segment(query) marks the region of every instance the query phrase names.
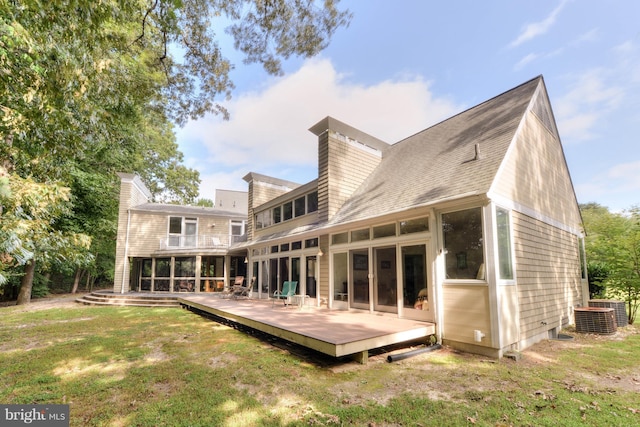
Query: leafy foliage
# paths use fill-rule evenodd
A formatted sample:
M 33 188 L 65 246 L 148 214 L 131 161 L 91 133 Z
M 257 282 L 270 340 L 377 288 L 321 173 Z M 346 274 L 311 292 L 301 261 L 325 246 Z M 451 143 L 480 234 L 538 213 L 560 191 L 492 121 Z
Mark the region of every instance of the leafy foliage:
M 226 22 L 238 48 L 247 55 L 246 61 L 261 63 L 269 73 L 281 73 L 280 59 L 295 55 L 312 56 L 326 46 L 335 29 L 348 23 L 350 13 L 337 10 L 337 1 L 289 0 L 65 0 L 0 0 L 0 186 L 2 226 L 0 237 L 0 283 L 11 275 L 27 277 L 22 286 L 36 276 L 36 262 L 42 277 L 55 273 L 109 277 L 112 273 L 118 199 L 117 171 L 138 173 L 159 202 L 193 204 L 198 196 L 199 173 L 185 166 L 175 140 L 174 127 L 209 113 L 229 116 L 222 103 L 229 98 L 234 87 L 228 75 L 234 66 L 225 58 L 216 39 L 219 26 Z M 26 208 L 37 208 L 48 216 L 31 235 L 19 228 Z M 48 206 L 41 205 L 49 197 Z
M 611 213 L 608 209 L 597 204 L 593 203 L 580 206 L 587 234 L 585 247 L 590 264 L 599 266 L 601 284 L 605 289 L 605 293 L 608 297 L 625 300 L 630 324 L 634 323 L 640 304 L 640 208 L 634 207 L 622 213 Z

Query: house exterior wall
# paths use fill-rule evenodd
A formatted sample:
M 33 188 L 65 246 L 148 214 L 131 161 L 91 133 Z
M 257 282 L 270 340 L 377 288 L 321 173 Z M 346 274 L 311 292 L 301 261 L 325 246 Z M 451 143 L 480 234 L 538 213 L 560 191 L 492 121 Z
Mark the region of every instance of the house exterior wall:
M 509 285 L 502 285 L 498 284 L 497 288 L 498 308 L 498 325 L 496 325 L 499 332 L 499 338 L 500 340 L 498 345 L 502 350 L 509 349 L 516 347 L 519 340 L 519 328 L 518 289 L 515 284 Z
M 148 190 L 140 180 L 139 177 L 129 174 L 120 174 L 121 180 L 121 186 L 119 204 L 118 227 L 116 246 L 115 266 L 114 277 L 114 292 L 119 293 L 129 291 L 129 278 L 128 247 L 130 239 L 127 233 L 129 228 L 129 209 L 134 206 L 148 202 L 151 195 Z
M 291 191 L 291 188 L 260 181 L 258 178 L 255 178 L 249 174 L 245 178 L 248 182 L 248 214 L 246 232 L 249 241 L 255 239 L 258 234 L 254 223 L 255 219 L 255 215 L 258 211 L 257 208 L 266 203 L 278 197 Z
M 350 143 L 347 136 L 335 132 L 330 129 L 328 131 L 318 136 L 318 155 L 319 169 L 318 189 L 319 219 L 324 222 L 331 219 L 344 203 L 380 163 L 382 158 L 380 153 L 361 147 L 356 143 Z
M 525 347 L 543 338 L 548 338 L 548 331 L 554 328 L 560 329 L 572 321 L 575 307 L 585 304 L 585 291 L 581 278 L 581 272 L 578 236 L 520 213 L 515 212 L 512 216 L 514 233 L 518 302 L 520 313 L 520 346 Z
M 580 229 L 581 219 L 572 184 L 568 171 L 560 142 L 533 112 L 528 112 L 525 117 L 516 140 L 512 145 L 493 187 L 493 192 L 521 205 L 548 218 L 576 229 Z
M 588 293 L 586 282 L 581 276 L 578 240 L 582 232 L 582 222 L 572 183 L 544 87 L 540 87 L 532 102 L 532 107 L 524 116 L 519 129 L 490 191 L 490 196 L 497 204 L 511 209 L 512 226 L 515 257 L 515 281 L 510 285 L 497 284 L 497 300 L 495 308 L 498 312 L 501 350 L 525 348 L 540 340 L 545 339 L 573 320 L 573 309 L 578 305 L 585 304 Z
M 185 211 L 183 207 L 169 207 L 151 204 L 152 211 L 143 206 L 150 202 L 151 194 L 137 175 L 121 173 L 121 184 L 114 278 L 114 293 L 130 292 L 131 272 L 130 259 L 135 258 L 163 257 L 224 254 L 229 244 L 231 220 L 245 221 L 244 215 L 240 212 L 236 215 L 227 211 L 216 214 L 214 210 L 209 209 L 204 213 L 199 213 L 205 208 L 195 208 Z M 163 247 L 160 242 L 168 240 L 169 217 L 180 217 L 197 218 L 197 245 L 181 247 Z M 209 237 L 218 237 L 224 247 L 216 249 Z
M 477 284 L 471 285 L 450 283 L 444 285 L 442 290 L 443 326 L 443 340 L 460 342 L 485 347 L 489 347 L 493 339 L 491 331 L 490 313 L 489 290 L 487 284 Z M 474 330 L 478 330 L 485 334 L 481 342 L 474 342 Z
M 158 251 L 160 239 L 167 236 L 168 225 L 167 224 L 168 220 L 166 215 L 132 211 L 129 232 L 129 242 L 128 257 L 150 257 L 152 253 Z
M 153 254 L 158 255 L 161 251 L 161 241 L 168 237 L 169 221 L 169 217 L 189 217 L 197 218 L 198 222 L 198 237 L 214 235 L 220 235 L 222 239 L 229 235 L 230 225 L 230 219 L 225 217 L 199 216 L 189 214 L 167 213 L 162 213 L 139 211 L 132 210 L 129 234 L 129 244 L 128 257 L 149 257 Z M 167 256 L 172 256 L 176 251 L 167 250 Z

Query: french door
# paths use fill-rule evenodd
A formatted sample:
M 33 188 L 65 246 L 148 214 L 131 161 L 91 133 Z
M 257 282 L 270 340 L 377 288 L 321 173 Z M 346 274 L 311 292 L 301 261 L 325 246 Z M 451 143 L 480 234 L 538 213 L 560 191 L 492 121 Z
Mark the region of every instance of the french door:
M 397 273 L 396 246 L 388 247 L 374 248 L 374 258 L 375 262 L 374 271 L 374 310 L 387 312 L 398 313 Z
M 350 301 L 352 307 L 356 308 L 369 310 L 370 308 L 369 270 L 369 249 L 359 249 L 350 251 L 351 264 L 351 274 L 350 281 L 351 297 Z

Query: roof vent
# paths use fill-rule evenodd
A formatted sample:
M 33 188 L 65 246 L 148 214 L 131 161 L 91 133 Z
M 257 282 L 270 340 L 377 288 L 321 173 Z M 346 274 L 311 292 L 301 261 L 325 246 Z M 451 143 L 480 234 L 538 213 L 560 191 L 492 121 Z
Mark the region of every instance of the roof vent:
M 475 149 L 475 153 L 473 158 L 469 160 L 464 161 L 463 164 L 472 162 L 481 159 L 480 148 L 480 144 L 478 143 L 476 143 L 474 149 Z

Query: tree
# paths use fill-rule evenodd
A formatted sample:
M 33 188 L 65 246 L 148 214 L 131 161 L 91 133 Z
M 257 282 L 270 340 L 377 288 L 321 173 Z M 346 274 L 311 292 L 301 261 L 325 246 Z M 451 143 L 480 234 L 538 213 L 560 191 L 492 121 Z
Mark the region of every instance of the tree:
M 228 74 L 234 67 L 224 56 L 216 40 L 217 25 L 225 18 L 229 24 L 227 31 L 235 38 L 235 47 L 245 53 L 247 63 L 261 63 L 269 73 L 282 73 L 281 60 L 293 55 L 312 56 L 324 48 L 337 28 L 348 24 L 350 13 L 338 10 L 336 1 L 290 0 L 64 0 L 45 2 L 34 0 L 0 0 L 0 160 L 11 182 L 28 182 L 38 194 L 60 194 L 68 189 L 72 192 L 59 199 L 60 209 L 53 203 L 39 235 L 21 234 L 9 228 L 7 219 L 20 217 L 18 195 L 13 191 L 3 201 L 0 251 L 5 268 L 27 267 L 22 286 L 26 293 L 37 266 L 78 272 L 78 268 L 96 268 L 83 262 L 87 259 L 101 260 L 114 254 L 108 242 L 114 236 L 117 217 L 117 171 L 136 172 L 145 179 L 157 200 L 174 203 L 192 203 L 197 196 L 198 172 L 184 166 L 175 141 L 174 127 L 209 112 L 229 116 L 222 103 L 230 97 L 233 86 Z M 83 252 L 84 241 L 71 236 L 92 236 L 91 258 L 77 255 L 53 246 L 56 237 Z M 42 242 L 52 242 L 49 246 L 35 244 L 36 237 Z
M 630 325 L 634 323 L 640 303 L 640 208 L 634 207 L 621 213 L 612 213 L 606 208 L 594 203 L 580 206 L 587 234 L 585 245 L 587 256 L 591 263 L 598 263 L 606 274 L 602 284 L 608 297 L 625 300 Z
M 2 262 L 0 270 L 0 282 L 6 281 L 5 271 L 12 265 L 25 265 L 18 297 L 18 304 L 29 303 L 31 296 L 31 289 L 37 261 L 48 266 L 57 262 L 67 262 L 73 258 L 77 264 L 90 262 L 91 257 L 88 251 L 91 239 L 86 235 L 78 233 L 65 233 L 53 228 L 54 222 L 67 211 L 70 191 L 55 183 L 39 184 L 30 179 L 23 179 L 14 175 L 9 178 L 9 194 L 1 199 L 4 210 L 0 227 L 0 234 L 3 242 L 13 242 L 12 246 L 4 246 Z

